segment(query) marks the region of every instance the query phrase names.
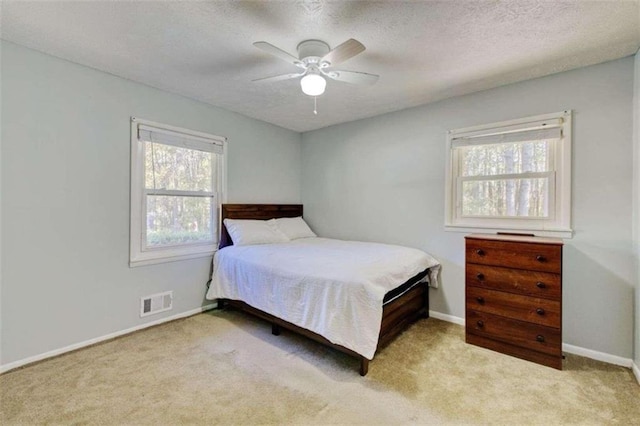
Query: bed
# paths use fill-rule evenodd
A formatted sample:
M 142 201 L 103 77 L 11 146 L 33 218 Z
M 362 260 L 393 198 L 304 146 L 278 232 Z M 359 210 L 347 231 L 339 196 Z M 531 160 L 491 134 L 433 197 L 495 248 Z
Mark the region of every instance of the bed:
M 283 327 L 360 359 L 360 375 L 367 375 L 369 363 L 378 349 L 383 347 L 413 322 L 420 318 L 427 318 L 429 310 L 429 283 L 436 283 L 440 265 L 435 259 L 421 251 L 397 246 L 327 239 L 319 237 L 298 239 L 274 244 L 234 245 L 224 219 L 248 219 L 267 220 L 279 218 L 297 218 L 303 216 L 303 206 L 296 204 L 223 204 L 221 211 L 220 248 L 214 257 L 212 280 L 206 295 L 207 299 L 217 299 L 219 308 L 230 307 L 242 310 L 271 322 L 273 334 L 278 335 Z

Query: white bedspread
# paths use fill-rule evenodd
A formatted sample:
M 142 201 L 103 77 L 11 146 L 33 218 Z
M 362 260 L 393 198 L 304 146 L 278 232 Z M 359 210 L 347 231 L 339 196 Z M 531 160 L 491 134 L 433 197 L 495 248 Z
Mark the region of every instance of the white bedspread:
M 226 298 L 241 301 L 277 317 L 321 335 L 333 343 L 343 346 L 371 360 L 377 347 L 382 317 L 382 304 L 385 294 L 430 267 L 430 283 L 436 283 L 440 265 L 434 258 L 420 250 L 392 245 L 318 238 L 304 238 L 285 243 L 244 246 L 230 246 L 220 250 L 215 254 L 213 279 L 206 295 L 207 299 Z

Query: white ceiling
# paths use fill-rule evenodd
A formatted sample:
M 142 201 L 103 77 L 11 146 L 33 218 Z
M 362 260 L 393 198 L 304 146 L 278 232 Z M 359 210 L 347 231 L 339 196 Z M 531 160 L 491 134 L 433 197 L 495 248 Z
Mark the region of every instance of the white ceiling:
M 285 1 L 170 1 L 160 2 L 138 1 L 1 1 L 1 38 L 49 54 L 301 132 L 358 119 L 631 55 L 640 48 L 640 4 L 639 0 L 617 1 L 549 0 L 459 1 L 335 1 L 313 0 Z M 295 55 L 297 43 L 306 39 L 320 39 L 334 47 L 350 38 L 355 38 L 366 46 L 367 50 L 338 67 L 344 69 L 379 74 L 381 79 L 373 86 L 365 88 L 329 80 L 325 94 L 318 98 L 318 116 L 313 115 L 313 99 L 301 93 L 298 80 L 265 83 L 251 83 L 256 78 L 297 71 L 296 67 L 252 47 L 254 41 L 267 41 Z

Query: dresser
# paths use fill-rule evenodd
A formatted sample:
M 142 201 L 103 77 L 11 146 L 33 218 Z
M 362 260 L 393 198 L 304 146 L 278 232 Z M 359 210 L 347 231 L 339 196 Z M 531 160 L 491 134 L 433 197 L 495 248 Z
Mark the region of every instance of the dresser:
M 506 235 L 473 234 L 465 237 L 466 253 L 465 275 L 466 311 L 466 342 L 503 353 L 562 370 L 562 239 Z

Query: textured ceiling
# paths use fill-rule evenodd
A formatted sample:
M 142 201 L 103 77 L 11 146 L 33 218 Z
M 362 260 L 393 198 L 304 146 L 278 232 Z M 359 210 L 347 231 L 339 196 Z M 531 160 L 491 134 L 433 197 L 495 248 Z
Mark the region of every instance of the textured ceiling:
M 537 77 L 635 54 L 640 46 L 640 1 L 542 1 L 538 0 L 472 1 L 271 1 L 237 1 L 179 2 L 119 1 L 41 2 L 4 0 L 1 4 L 1 35 L 3 39 L 84 65 L 298 131 L 306 131 Z M 350 38 L 355 38 L 367 47 L 366 51 L 342 64 L 339 68 L 379 74 L 381 79 L 373 86 L 365 88 L 329 80 L 325 94 L 318 98 L 318 116 L 313 115 L 313 99 L 301 93 L 298 80 L 252 84 L 252 79 L 290 72 L 297 72 L 297 68 L 252 46 L 254 41 L 267 41 L 293 54 L 299 41 L 319 38 L 333 47 Z

